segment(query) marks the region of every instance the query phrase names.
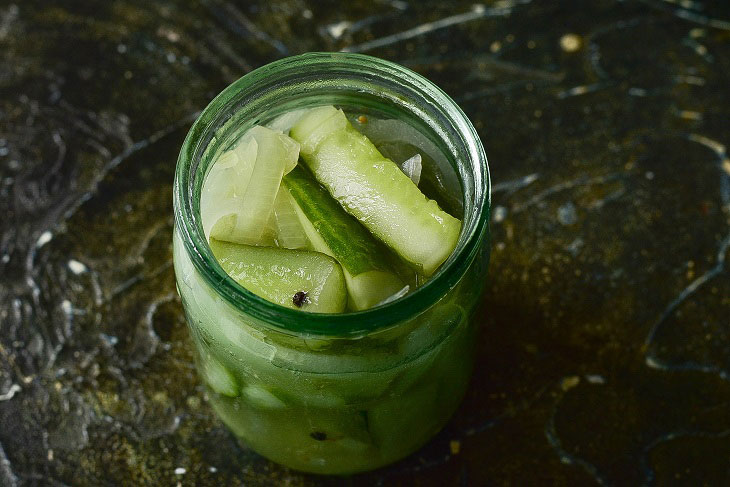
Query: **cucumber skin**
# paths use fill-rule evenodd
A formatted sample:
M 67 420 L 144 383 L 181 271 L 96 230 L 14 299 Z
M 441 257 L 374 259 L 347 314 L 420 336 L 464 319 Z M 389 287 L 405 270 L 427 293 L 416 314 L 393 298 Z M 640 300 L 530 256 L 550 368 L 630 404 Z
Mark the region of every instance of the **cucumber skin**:
M 349 215 L 305 169 L 298 167 L 284 178 L 284 184 L 298 207 L 297 211 L 304 220 L 305 232 L 313 232 L 309 239 L 314 249 L 336 258 L 342 265 L 350 299 L 349 308 L 361 310 L 373 307 L 403 287 L 403 281 L 394 270 L 398 266 L 394 266 L 391 261 L 396 259 L 386 247 L 372 236 L 353 216 Z
M 295 250 L 272 247 L 260 247 L 237 244 L 211 239 L 210 247 L 223 269 L 238 283 L 255 294 L 272 302 L 289 308 L 312 312 L 337 313 L 344 311 L 347 301 L 347 295 L 344 276 L 340 264 L 333 258 L 322 253 L 304 250 Z M 307 291 L 311 302 L 302 308 L 296 307 L 291 299 L 297 291 Z
M 428 277 L 445 261 L 455 248 L 461 228 L 461 222 L 441 209 L 434 200 L 429 200 L 395 163 L 382 155 L 367 137 L 358 132 L 340 111 L 339 116 L 346 119 L 344 129 L 332 123 L 330 118 L 322 121 L 335 127 L 329 134 L 323 135 L 320 128 L 309 131 L 318 139 L 311 144 L 306 130 L 296 126 L 292 128 L 291 135 L 300 141 L 301 147 L 300 157 L 316 177 L 347 212 L 354 216 L 374 235 L 389 246 L 407 262 Z M 306 115 L 298 123 L 309 130 L 313 125 L 311 118 Z

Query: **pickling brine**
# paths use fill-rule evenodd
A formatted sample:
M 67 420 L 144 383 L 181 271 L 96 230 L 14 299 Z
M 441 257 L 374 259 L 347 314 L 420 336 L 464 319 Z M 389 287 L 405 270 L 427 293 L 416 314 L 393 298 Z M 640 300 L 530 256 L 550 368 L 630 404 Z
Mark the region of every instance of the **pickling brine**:
M 443 427 L 459 403 L 471 374 L 476 327 L 472 317 L 483 288 L 488 257 L 488 175 L 484 155 L 473 128 L 451 100 L 418 75 L 388 62 L 361 55 L 313 55 L 280 61 L 249 74 L 224 91 L 203 113 L 186 139 L 176 173 L 174 257 L 177 283 L 197 353 L 197 367 L 217 415 L 244 444 L 274 461 L 302 471 L 343 474 L 377 468 L 410 454 Z M 399 102 L 388 94 L 408 90 L 413 106 Z M 306 75 L 315 67 L 322 78 L 313 85 Z M 423 98 L 439 96 L 440 106 Z

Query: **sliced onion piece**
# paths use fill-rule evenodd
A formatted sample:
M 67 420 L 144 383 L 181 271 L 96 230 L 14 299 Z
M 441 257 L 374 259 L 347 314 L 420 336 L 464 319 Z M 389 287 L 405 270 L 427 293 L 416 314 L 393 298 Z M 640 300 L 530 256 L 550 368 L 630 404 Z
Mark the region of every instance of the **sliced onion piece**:
M 262 236 L 257 245 L 266 246 L 278 246 L 277 241 L 277 234 L 278 234 L 274 212 L 273 209 L 270 214 L 268 219 L 267 224 L 263 231 Z
M 248 185 L 256 159 L 258 145 L 255 139 L 249 137 L 241 140 L 236 148 L 223 153 L 214 164 L 210 170 L 204 183 L 201 196 L 201 217 L 206 238 L 217 235 L 224 235 L 230 233 L 235 225 L 237 216 L 241 206 L 241 199 Z
M 303 114 L 307 112 L 307 109 L 298 109 L 289 111 L 279 116 L 266 125 L 270 129 L 281 132 L 287 135 L 294 124 L 301 118 Z
M 309 244 L 309 240 L 301 224 L 298 216 L 293 206 L 292 198 L 287 188 L 281 184 L 274 203 L 273 218 L 277 241 L 279 246 L 284 248 L 295 249 L 306 248 Z
M 295 165 L 298 154 L 298 144 L 282 134 L 260 126 L 255 126 L 248 132 L 256 141 L 259 148 L 250 181 L 241 200 L 241 208 L 237 216 L 235 226 L 229 235 L 221 236 L 213 235 L 215 238 L 240 243 L 256 245 L 260 240 L 267 224 L 284 171 L 284 167 L 290 164 L 293 159 Z
M 246 133 L 236 147 L 219 158 L 211 170 L 205 183 L 201 203 L 201 212 L 206 236 L 221 240 L 251 245 L 273 244 L 273 235 L 267 235 L 266 231 L 283 174 L 295 166 L 299 155 L 299 144 L 288 136 L 265 127 L 255 126 Z
M 400 166 L 404 173 L 417 185 L 419 184 L 421 175 L 422 167 L 422 156 L 418 153 L 403 162 Z
M 358 130 L 369 138 L 375 145 L 399 143 L 412 145 L 417 148 L 435 162 L 443 170 L 453 171 L 450 166 L 448 161 L 436 145 L 429 139 L 415 128 L 403 121 L 394 119 L 373 119 L 364 124 L 360 124 L 354 125 Z

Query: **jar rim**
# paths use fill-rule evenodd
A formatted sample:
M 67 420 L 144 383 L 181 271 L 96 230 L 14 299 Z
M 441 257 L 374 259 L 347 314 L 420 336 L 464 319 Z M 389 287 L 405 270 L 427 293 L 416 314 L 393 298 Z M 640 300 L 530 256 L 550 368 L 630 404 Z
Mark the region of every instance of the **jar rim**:
M 184 244 L 184 248 L 197 270 L 218 295 L 244 313 L 281 332 L 295 335 L 341 337 L 360 335 L 391 327 L 408 318 L 418 315 L 434 304 L 459 282 L 478 253 L 489 219 L 491 202 L 489 169 L 485 152 L 474 127 L 462 110 L 449 96 L 433 83 L 414 71 L 389 61 L 363 54 L 321 52 L 287 57 L 258 68 L 235 81 L 218 94 L 200 114 L 191 127 L 184 141 L 178 158 L 173 189 L 173 203 L 176 227 Z M 245 91 L 255 92 L 257 88 L 278 79 L 285 80 L 292 70 L 304 68 L 314 71 L 336 68 L 341 74 L 360 75 L 365 72 L 371 77 L 384 78 L 401 84 L 429 100 L 431 109 L 438 110 L 456 129 L 471 161 L 474 180 L 474 203 L 469 227 L 462 229 L 457 245 L 451 256 L 427 282 L 408 295 L 387 304 L 361 311 L 332 314 L 307 312 L 288 308 L 266 300 L 247 290 L 226 274 L 213 255 L 193 206 L 194 176 L 199 161 L 207 147 L 206 136 L 211 134 L 222 110 L 226 108 L 231 100 Z

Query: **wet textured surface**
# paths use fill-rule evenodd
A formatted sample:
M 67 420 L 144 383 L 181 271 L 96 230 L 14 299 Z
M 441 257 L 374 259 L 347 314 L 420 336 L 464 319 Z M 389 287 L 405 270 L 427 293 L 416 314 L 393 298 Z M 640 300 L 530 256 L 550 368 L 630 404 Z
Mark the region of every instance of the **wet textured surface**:
M 352 478 L 351 485 L 618 484 L 728 484 L 730 476 L 730 160 L 726 147 L 730 142 L 730 3 L 695 0 L 494 1 L 484 4 L 377 0 L 366 2 L 260 2 L 25 1 L 0 4 L 0 414 L 0 485 L 337 485 L 344 481 L 296 474 L 239 447 L 210 411 L 192 364 L 192 352 L 171 270 L 171 186 L 177 151 L 193 118 L 218 91 L 249 70 L 285 55 L 311 50 L 347 50 L 372 54 L 403 63 L 438 83 L 461 104 L 476 126 L 488 151 L 493 178 L 493 251 L 476 374 L 462 407 L 445 431 L 414 456 L 387 469 Z

